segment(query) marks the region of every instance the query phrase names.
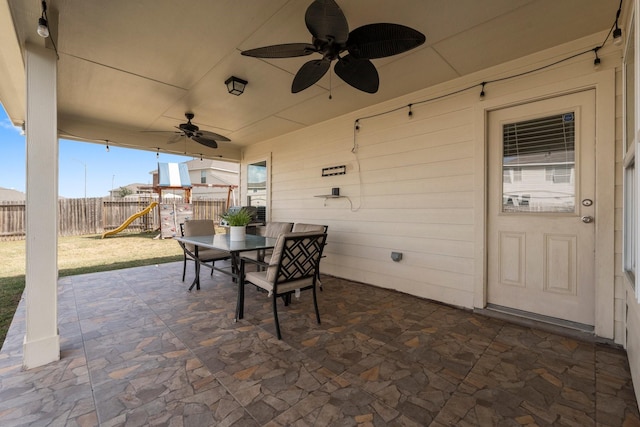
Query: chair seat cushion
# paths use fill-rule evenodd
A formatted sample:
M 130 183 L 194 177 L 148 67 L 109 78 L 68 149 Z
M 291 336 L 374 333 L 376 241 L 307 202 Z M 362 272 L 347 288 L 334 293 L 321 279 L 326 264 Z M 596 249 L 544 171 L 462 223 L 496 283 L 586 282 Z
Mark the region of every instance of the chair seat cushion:
M 230 253 L 225 251 L 214 249 L 205 249 L 203 250 L 199 250 L 198 255 L 201 261 L 212 261 L 219 260 L 231 257 Z
M 270 297 L 273 292 L 273 284 L 266 279 L 267 275 L 267 271 L 262 271 L 260 272 L 252 272 L 246 273 L 245 281 L 250 282 L 259 287 L 268 291 Z M 279 284 L 278 287 L 278 293 L 281 294 L 314 285 L 313 284 L 313 277 L 303 279 Z

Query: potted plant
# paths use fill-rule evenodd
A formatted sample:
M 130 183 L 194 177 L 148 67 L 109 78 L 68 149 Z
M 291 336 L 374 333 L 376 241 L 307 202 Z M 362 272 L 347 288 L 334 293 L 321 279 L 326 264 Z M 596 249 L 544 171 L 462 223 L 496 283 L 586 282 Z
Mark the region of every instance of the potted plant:
M 230 210 L 221 215 L 221 219 L 225 221 L 230 228 L 230 241 L 241 241 L 245 240 L 246 232 L 246 226 L 252 221 L 252 217 L 248 210 L 243 208 L 238 210 Z

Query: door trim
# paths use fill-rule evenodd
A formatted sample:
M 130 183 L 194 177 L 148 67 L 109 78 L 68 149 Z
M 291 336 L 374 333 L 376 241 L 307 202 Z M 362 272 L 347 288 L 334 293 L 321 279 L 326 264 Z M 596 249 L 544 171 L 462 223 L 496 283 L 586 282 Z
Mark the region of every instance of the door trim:
M 596 118 L 595 143 L 596 210 L 595 215 L 598 220 L 595 225 L 595 258 L 597 262 L 595 268 L 595 334 L 600 337 L 613 339 L 615 334 L 614 308 L 615 292 L 615 258 L 614 235 L 615 199 L 615 69 L 610 69 L 572 79 L 558 78 L 561 82 L 517 92 L 504 91 L 505 95 L 478 103 L 475 111 L 476 139 L 482 142 L 475 145 L 475 177 L 478 184 L 475 189 L 474 202 L 477 207 L 474 218 L 476 224 L 474 238 L 476 242 L 474 258 L 477 267 L 474 279 L 474 308 L 484 309 L 487 305 L 488 239 L 487 229 L 488 153 L 488 145 L 489 113 L 492 111 L 591 89 L 595 90 L 595 114 Z M 524 87 L 527 83 L 522 81 L 518 87 Z

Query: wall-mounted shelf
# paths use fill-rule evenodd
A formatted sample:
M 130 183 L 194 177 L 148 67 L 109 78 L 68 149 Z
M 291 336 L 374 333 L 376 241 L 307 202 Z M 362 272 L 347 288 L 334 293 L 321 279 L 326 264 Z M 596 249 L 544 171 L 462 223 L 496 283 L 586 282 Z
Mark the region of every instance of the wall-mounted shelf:
M 328 199 L 345 199 L 349 201 L 349 204 L 351 208 L 352 211 L 354 209 L 353 208 L 351 200 L 348 196 L 340 195 L 327 194 L 325 195 L 316 195 L 313 197 L 322 198 L 324 199 L 324 204 L 322 205 L 326 206 L 326 203 Z

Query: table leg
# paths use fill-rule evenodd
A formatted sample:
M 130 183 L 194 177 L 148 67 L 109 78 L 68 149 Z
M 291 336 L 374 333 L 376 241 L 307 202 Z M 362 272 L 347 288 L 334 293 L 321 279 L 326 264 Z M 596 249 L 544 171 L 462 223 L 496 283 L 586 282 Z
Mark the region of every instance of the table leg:
M 244 282 L 244 272 L 243 263 L 238 263 L 239 253 L 231 253 L 232 257 L 232 267 L 235 274 L 238 290 L 237 294 L 236 321 L 237 321 L 243 318 L 244 310 L 244 288 L 243 284 Z
M 200 262 L 198 256 L 198 247 L 196 244 L 194 252 L 195 258 L 194 260 L 195 264 L 195 277 L 193 282 L 189 288 L 188 291 L 192 290 L 194 286 L 196 286 L 196 290 L 200 290 Z

